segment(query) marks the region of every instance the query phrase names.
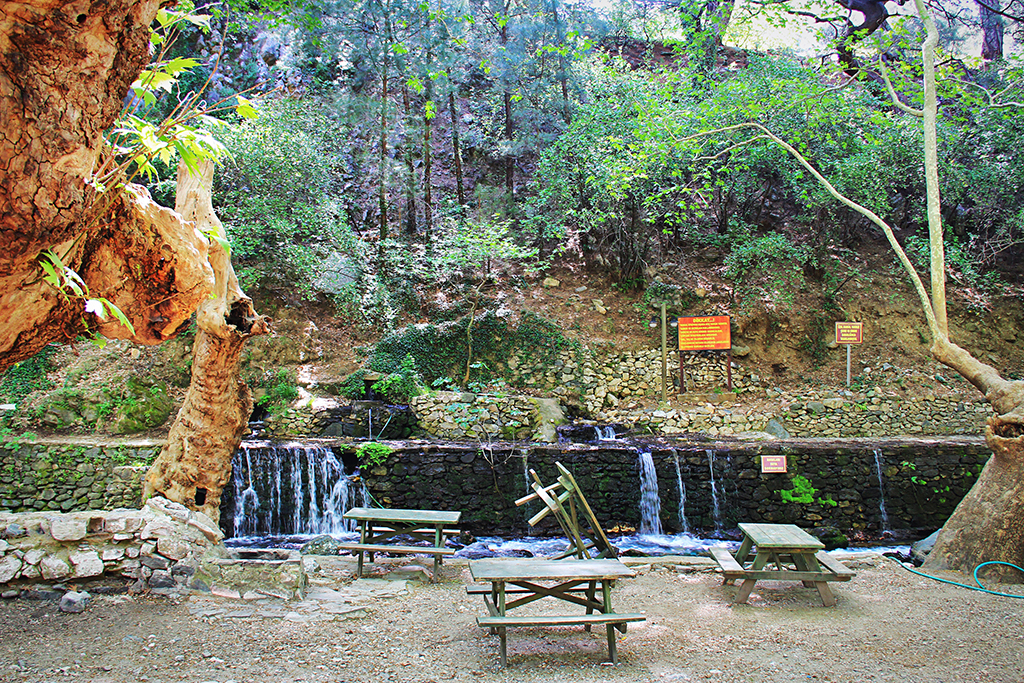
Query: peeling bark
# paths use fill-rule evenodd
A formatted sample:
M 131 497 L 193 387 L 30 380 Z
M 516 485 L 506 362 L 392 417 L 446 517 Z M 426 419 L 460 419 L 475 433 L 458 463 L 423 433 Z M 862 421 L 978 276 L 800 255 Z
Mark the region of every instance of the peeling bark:
M 145 189 L 131 185 L 99 194 L 86 182 L 104 155 L 104 131 L 114 123 L 129 88 L 149 59 L 150 27 L 162 0 L 79 0 L 73 3 L 44 0 L 31 3 L 0 2 L 0 231 L 4 247 L 0 254 L 0 369 L 33 355 L 49 342 L 63 343 L 94 332 L 117 338 L 129 338 L 128 329 L 115 322 L 102 323 L 85 312 L 82 300 L 65 297 L 43 281 L 38 259 L 49 248 L 84 279 L 93 296 L 106 298 L 122 309 L 135 327 L 134 342 L 153 345 L 173 337 L 213 286 L 213 272 L 207 261 L 207 239 L 184 226 L 176 214 L 153 203 Z
M 222 489 L 230 479 L 232 455 L 239 445 L 252 410 L 252 399 L 247 385 L 239 378 L 239 362 L 244 343 L 248 338 L 269 332 L 269 319 L 255 313 L 251 301 L 241 290 L 227 254 L 219 244 L 213 244 L 209 259 L 217 278 L 213 296 L 202 303 L 197 312 L 197 333 L 193 348 L 192 377 L 188 392 L 163 448 L 147 475 L 144 487 L 144 499 L 159 495 L 204 513 L 214 520 L 218 520 Z M 204 232 L 221 231 L 221 224 L 212 207 L 211 197 L 213 164 L 202 164 L 201 175 L 190 175 L 184 165 L 179 166 L 176 200 L 176 212 Z

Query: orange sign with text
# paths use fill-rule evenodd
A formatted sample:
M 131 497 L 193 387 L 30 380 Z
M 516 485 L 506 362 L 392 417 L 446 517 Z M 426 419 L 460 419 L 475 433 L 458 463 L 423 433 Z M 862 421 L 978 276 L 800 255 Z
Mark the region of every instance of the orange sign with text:
M 863 323 L 859 322 L 836 322 L 835 327 L 836 343 L 842 345 L 848 345 L 861 344 L 863 341 Z
M 783 455 L 761 455 L 761 469 L 762 473 L 787 473 L 787 456 Z
M 679 317 L 678 322 L 678 347 L 679 351 L 727 350 L 731 348 L 730 320 L 729 316 L 702 316 L 700 317 Z

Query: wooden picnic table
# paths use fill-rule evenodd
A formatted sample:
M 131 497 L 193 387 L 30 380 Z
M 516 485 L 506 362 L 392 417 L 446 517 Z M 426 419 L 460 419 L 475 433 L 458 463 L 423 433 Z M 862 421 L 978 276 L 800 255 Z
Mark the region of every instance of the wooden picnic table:
M 837 602 L 827 582 L 849 580 L 856 575 L 839 561 L 824 552 L 824 544 L 794 524 L 763 524 L 741 523 L 739 527 L 745 536 L 734 558 L 726 548 L 716 547 L 710 549 L 712 556 L 722 569 L 726 583 L 739 579 L 743 581 L 733 603 L 745 603 L 758 580 L 801 581 L 804 586 L 815 586 L 825 606 L 832 606 Z M 750 557 L 756 548 L 752 561 Z
M 368 555 L 371 563 L 375 553 L 422 554 L 433 555 L 434 560 L 432 581 L 437 581 L 442 556 L 454 554 L 454 550 L 445 547 L 445 538 L 460 533 L 458 529 L 446 528 L 458 523 L 461 517 L 461 511 L 449 511 L 405 509 L 388 509 L 356 507 L 345 513 L 343 518 L 358 521 L 360 528 L 360 543 L 341 543 L 340 547 L 358 553 L 357 576 L 362 577 L 364 552 Z M 385 543 L 401 535 L 407 536 L 417 540 L 428 541 L 431 546 L 397 545 Z
M 477 624 L 500 636 L 500 659 L 502 668 L 507 665 L 506 628 L 516 626 L 584 625 L 588 631 L 594 624 L 606 626 L 609 656 L 612 663 L 617 663 L 615 631 L 626 632 L 626 622 L 646 620 L 643 614 L 613 612 L 611 598 L 611 589 L 616 579 L 635 576 L 635 572 L 616 559 L 558 560 L 535 558 L 491 558 L 470 561 L 469 566 L 473 580 L 489 582 L 491 587 L 471 586 L 467 589 L 470 594 L 483 594 L 489 616 L 477 618 Z M 508 611 L 531 603 L 546 597 L 585 608 L 585 614 L 578 611 L 542 615 L 508 616 Z

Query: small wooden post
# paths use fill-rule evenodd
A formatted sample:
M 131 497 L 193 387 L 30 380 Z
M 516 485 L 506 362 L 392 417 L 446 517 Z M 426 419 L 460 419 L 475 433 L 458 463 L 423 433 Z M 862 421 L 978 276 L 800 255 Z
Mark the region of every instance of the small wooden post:
M 733 388 L 732 379 L 731 367 L 732 363 L 731 348 L 727 352 L 727 389 L 731 392 Z
M 661 323 L 661 342 L 662 364 L 661 376 L 662 384 L 662 394 L 661 399 L 663 403 L 667 401 L 667 330 L 666 305 L 663 300 L 660 305 Z

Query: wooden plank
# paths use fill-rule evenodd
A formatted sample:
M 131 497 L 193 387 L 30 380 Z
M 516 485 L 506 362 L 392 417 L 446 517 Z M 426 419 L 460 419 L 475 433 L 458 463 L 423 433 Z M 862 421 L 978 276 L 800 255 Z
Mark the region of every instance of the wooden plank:
M 616 559 L 586 560 L 553 560 L 538 558 L 485 558 L 469 562 L 471 574 L 476 581 L 551 580 L 608 580 L 635 576 L 635 572 Z
M 488 585 L 472 585 L 466 587 L 467 594 L 472 595 L 490 595 L 493 591 L 492 587 Z M 506 594 L 513 594 L 534 593 L 529 589 L 517 586 L 507 585 L 505 589 Z M 590 589 L 585 584 L 578 587 L 569 588 L 560 590 L 560 592 L 585 592 Z
M 617 549 L 612 546 L 604 531 L 571 473 L 559 462 L 555 462 L 556 466 L 561 474 L 572 487 L 577 494 L 581 504 L 591 524 L 595 536 L 594 541 L 602 556 L 609 557 L 617 557 L 618 553 Z
M 584 625 L 607 624 L 646 621 L 646 615 L 638 613 L 602 613 L 604 614 L 516 616 L 499 616 L 477 617 L 478 626 L 490 628 L 507 627 L 527 627 L 573 625 Z
M 414 554 L 419 553 L 437 555 L 453 555 L 456 551 L 450 548 L 440 548 L 429 546 L 409 546 L 363 543 L 342 543 L 336 546 L 344 550 L 379 553 Z
M 516 506 L 521 506 L 525 504 L 533 501 L 539 499 L 539 495 L 535 492 L 516 500 L 515 503 Z M 548 492 L 552 491 L 559 487 L 560 483 L 556 483 L 544 488 L 544 490 Z
M 763 524 L 741 523 L 739 527 L 758 549 L 766 548 L 775 549 L 781 552 L 788 550 L 803 550 L 812 549 L 817 550 L 824 549 L 824 544 L 820 541 L 795 525 L 789 524 Z
M 787 581 L 805 581 L 814 582 L 847 581 L 853 577 L 849 574 L 840 575 L 829 572 L 824 572 L 789 570 L 749 570 L 744 570 L 742 576 L 733 577 L 759 581 L 764 580 Z
M 829 571 L 839 576 L 847 577 L 847 580 L 856 576 L 856 573 L 836 558 L 823 551 L 820 551 L 815 554 L 815 559 Z
M 374 525 L 374 532 L 394 532 L 408 534 L 434 534 L 437 529 L 433 527 L 422 527 L 416 528 L 412 527 L 406 528 L 392 528 L 384 526 L 378 526 Z M 442 533 L 446 536 L 458 536 L 463 532 L 459 529 L 441 529 Z
M 722 570 L 726 578 L 734 579 L 739 578 L 743 578 L 747 576 L 747 572 L 735 559 L 725 547 L 710 547 L 709 551 L 712 557 L 718 564 Z
M 413 524 L 438 525 L 457 525 L 461 517 L 461 511 L 455 511 L 371 508 L 358 507 L 351 509 L 342 516 L 346 519 L 386 523 L 397 522 Z

